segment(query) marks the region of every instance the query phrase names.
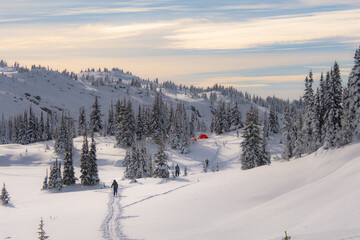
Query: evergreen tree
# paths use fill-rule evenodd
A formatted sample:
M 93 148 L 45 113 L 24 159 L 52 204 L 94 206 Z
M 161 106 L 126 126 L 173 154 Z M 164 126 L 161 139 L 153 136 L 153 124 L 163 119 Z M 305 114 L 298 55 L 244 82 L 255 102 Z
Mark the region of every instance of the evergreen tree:
M 216 112 L 214 116 L 214 121 L 213 130 L 217 135 L 221 134 L 226 131 L 226 130 L 228 124 L 226 114 L 225 102 L 223 101 L 218 104 L 218 106 Z
M 84 186 L 88 186 L 92 185 L 92 180 L 90 170 L 91 172 L 89 161 L 89 152 L 87 136 L 86 132 L 85 135 L 83 137 L 83 143 L 81 151 L 80 161 L 80 165 L 81 171 L 80 169 L 81 174 L 80 178 L 81 180 L 81 184 Z
M 47 190 L 48 188 L 48 172 L 46 169 L 46 176 L 45 176 L 42 188 L 42 190 Z
M 302 147 L 306 153 L 310 153 L 316 150 L 315 148 L 314 150 L 313 139 L 313 129 L 314 107 L 314 93 L 312 87 L 313 81 L 313 77 L 311 69 L 309 74 L 310 75 L 305 78 L 305 91 L 303 97 L 304 106 L 303 117 L 303 123 L 301 131 L 302 131 L 303 144 L 305 145 Z
M 143 113 L 140 105 L 139 104 L 138 114 L 136 120 L 136 134 L 137 140 L 142 140 L 142 139 L 145 134 L 143 123 L 143 118 L 142 113 Z
M 348 84 L 348 90 L 349 106 L 348 106 L 350 113 L 349 111 L 349 116 L 352 117 L 352 121 L 351 126 L 354 130 L 354 134 L 359 140 L 360 138 L 360 46 L 356 51 L 354 57 L 354 65 L 349 75 Z
M 109 111 L 107 126 L 107 134 L 111 136 L 114 136 L 115 134 L 115 124 L 114 115 L 113 104 L 111 100 L 111 105 Z
M 324 104 L 326 109 L 325 116 L 324 129 L 325 134 L 324 148 L 331 148 L 336 146 L 336 136 L 341 128 L 341 119 L 343 114 L 342 103 L 342 89 L 340 73 L 339 67 L 337 63 L 335 62 L 333 70 L 329 73 L 327 75 L 328 89 Z
M 270 133 L 270 125 L 267 111 L 265 111 L 263 119 L 263 133 L 265 137 L 269 137 Z
M 282 157 L 287 160 L 289 160 L 293 155 L 293 150 L 294 146 L 293 142 L 294 134 L 292 124 L 293 120 L 290 113 L 289 104 L 286 106 L 285 106 L 283 119 L 282 134 L 282 140 L 283 148 Z
M 167 133 L 166 132 L 166 111 L 165 106 L 162 99 L 162 95 L 161 91 L 156 93 L 151 113 L 151 116 L 149 128 L 151 135 L 154 140 L 158 140 L 159 136 L 165 137 Z
M 352 125 L 354 117 L 354 113 L 350 109 L 350 104 L 349 89 L 345 88 L 343 92 L 343 103 L 344 101 L 343 108 L 343 115 L 341 121 L 341 128 L 338 133 L 336 138 L 337 146 L 344 146 L 352 142 L 354 136 L 354 132 L 353 125 Z
M 59 190 L 59 192 L 62 188 L 62 181 L 61 170 L 61 166 L 59 162 L 58 164 L 57 158 L 56 160 L 50 168 L 50 174 L 48 184 L 48 190 L 53 190 L 51 189 Z
M 56 176 L 57 176 L 55 184 L 55 189 L 59 191 L 61 191 L 63 186 L 62 183 L 63 182 L 62 178 L 61 167 L 61 163 L 59 163 L 59 165 L 57 167 L 57 172 Z
M 84 136 L 85 132 L 86 134 L 87 128 L 86 119 L 85 108 L 83 107 L 82 106 L 79 110 L 78 127 L 78 136 Z
M 129 167 L 131 159 L 131 153 L 129 149 L 127 149 L 126 152 L 125 157 L 122 163 L 122 164 L 125 169 L 125 177 L 127 177 L 127 172 L 129 171 Z
M 280 129 L 278 118 L 278 117 L 274 103 L 270 108 L 269 119 L 270 133 L 279 133 Z
M 0 197 L 1 203 L 4 205 L 9 204 L 10 200 L 10 197 L 8 191 L 6 190 L 5 183 L 3 183 L 3 186 Z
M 68 139 L 68 131 L 67 126 L 66 119 L 63 112 L 61 119 L 60 126 L 57 128 L 55 141 L 54 146 L 55 152 L 59 154 L 64 154 L 65 152 L 66 147 Z
M 50 130 L 50 119 L 49 114 L 47 114 L 47 118 L 46 123 L 44 127 L 43 137 L 42 137 L 44 141 L 51 140 L 52 138 Z
M 72 152 L 72 145 L 68 143 L 65 152 L 64 164 L 63 179 L 63 184 L 66 185 L 70 185 L 75 184 L 75 183 L 77 179 L 75 176 L 75 173 L 73 165 Z
M 45 127 L 43 113 L 41 110 L 40 123 L 39 122 L 38 136 L 38 141 L 45 141 L 44 136 Z
M 132 107 L 131 101 L 129 100 L 125 109 L 124 110 L 124 117 L 122 120 L 121 129 L 121 133 L 120 146 L 127 147 L 131 146 L 132 145 L 134 141 L 135 129 L 135 121 L 133 112 Z
M 140 175 L 139 177 L 139 170 L 140 166 L 139 161 L 139 152 L 138 147 L 136 143 L 134 143 L 130 154 L 130 158 L 128 162 L 127 161 L 127 166 L 126 170 L 125 175 L 126 178 L 133 179 L 141 177 Z
M 264 165 L 269 163 L 268 155 L 264 151 L 265 148 L 261 133 L 261 126 L 259 120 L 258 112 L 252 105 L 248 111 L 242 137 L 245 138 L 241 144 L 242 150 L 241 161 L 243 170 L 250 169 L 255 167 Z
M 98 170 L 96 152 L 96 143 L 94 137 L 94 133 L 91 134 L 92 141 L 90 146 L 89 157 L 90 173 L 91 181 L 91 185 L 94 185 L 100 182 L 100 180 L 98 174 Z
M 39 235 L 38 239 L 40 240 L 44 240 L 49 238 L 49 236 L 46 236 L 46 233 L 44 229 L 44 222 L 42 218 L 41 217 L 39 228 L 38 227 L 39 231 L 38 233 Z
M 93 109 L 90 115 L 90 123 L 91 131 L 96 132 L 100 132 L 100 129 L 101 131 L 103 127 L 101 117 L 100 106 L 98 103 L 98 98 L 99 97 L 95 96 L 95 100 L 93 106 L 92 104 L 92 109 Z
M 303 128 L 303 116 L 302 111 L 300 111 L 296 113 L 297 117 L 297 120 L 295 124 L 294 134 L 296 139 L 294 145 L 293 156 L 297 157 L 301 157 L 301 155 L 305 153 L 304 146 L 304 142 L 303 144 L 304 139 L 302 135 L 304 133 L 300 130 Z
M 161 136 L 159 136 L 158 143 L 158 150 L 156 154 L 154 155 L 155 161 L 154 159 L 155 166 L 154 175 L 155 177 L 164 178 L 169 178 L 169 167 L 167 163 L 168 158 L 165 152 L 164 151 L 164 145 L 162 141 L 163 137 Z
M 231 110 L 230 115 L 230 120 L 231 130 L 236 130 L 240 129 L 244 127 L 244 124 L 242 120 L 242 114 L 238 107 L 238 102 L 235 102 L 235 104 Z

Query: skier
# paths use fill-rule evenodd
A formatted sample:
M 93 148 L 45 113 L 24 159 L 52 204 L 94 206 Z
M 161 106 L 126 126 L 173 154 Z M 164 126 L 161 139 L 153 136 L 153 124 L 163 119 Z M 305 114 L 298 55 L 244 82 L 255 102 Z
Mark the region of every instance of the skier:
M 114 193 L 114 197 L 117 196 L 118 183 L 117 184 L 116 180 L 114 180 L 111 186 L 112 187 L 114 188 L 113 195 Z
M 179 165 L 176 165 L 175 169 L 176 173 L 175 174 L 177 178 L 180 174 L 180 169 Z
M 205 161 L 206 168 L 208 168 L 209 160 L 207 158 Z

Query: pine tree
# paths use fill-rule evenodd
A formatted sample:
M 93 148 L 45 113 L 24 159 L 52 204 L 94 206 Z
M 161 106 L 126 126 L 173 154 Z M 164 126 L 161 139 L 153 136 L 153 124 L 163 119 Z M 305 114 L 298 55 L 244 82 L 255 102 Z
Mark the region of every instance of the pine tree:
M 62 179 L 60 165 L 58 162 L 57 158 L 50 168 L 50 172 L 48 184 L 48 190 L 53 190 L 53 189 L 57 190 L 61 190 L 62 186 Z
M 94 185 L 100 182 L 100 180 L 98 174 L 98 170 L 96 152 L 96 143 L 94 137 L 94 133 L 92 133 L 91 136 L 92 141 L 90 146 L 89 157 L 90 173 L 91 181 L 91 185 Z
M 131 146 L 132 145 L 134 141 L 135 129 L 135 122 L 132 106 L 130 99 L 127 103 L 127 105 L 124 110 L 124 116 L 122 120 L 121 129 L 121 137 L 120 142 L 121 142 L 120 146 L 127 147 Z
M 63 187 L 63 183 L 61 170 L 61 163 L 59 163 L 59 165 L 57 167 L 56 180 L 55 185 L 55 189 L 59 191 L 61 191 Z
M 64 154 L 65 152 L 66 147 L 68 139 L 68 131 L 67 126 L 66 119 L 63 112 L 61 119 L 60 126 L 57 128 L 55 141 L 54 146 L 55 152 L 59 154 Z
M 294 131 L 295 139 L 294 145 L 293 156 L 297 157 L 301 157 L 301 155 L 305 153 L 303 139 L 304 141 L 303 135 L 302 137 L 303 132 L 301 130 L 303 127 L 303 116 L 302 111 L 300 111 L 296 113 L 297 117 L 297 122 L 296 120 Z
M 165 137 L 166 135 L 166 111 L 165 106 L 162 99 L 162 95 L 161 91 L 156 93 L 151 113 L 151 117 L 149 127 L 150 132 L 153 139 L 156 140 L 160 137 L 159 136 Z
M 93 106 L 92 104 L 92 109 L 93 109 L 90 115 L 90 123 L 91 131 L 96 132 L 100 132 L 100 129 L 101 131 L 103 127 L 101 117 L 100 106 L 98 103 L 98 98 L 99 97 L 95 96 L 95 100 Z
M 270 108 L 269 119 L 270 133 L 279 133 L 280 129 L 278 118 L 278 117 L 274 103 Z
M 311 146 L 312 144 L 312 150 L 314 151 L 318 149 L 322 146 L 323 142 L 322 131 L 323 119 L 321 101 L 321 96 L 320 91 L 318 88 L 314 98 L 313 111 L 313 116 L 311 125 L 312 129 L 312 141 Z
M 325 115 L 324 128 L 325 135 L 324 146 L 326 148 L 331 148 L 336 146 L 336 136 L 341 128 L 341 119 L 343 114 L 342 101 L 342 89 L 340 73 L 339 67 L 337 63 L 335 62 L 333 70 L 327 74 L 326 80 L 328 83 L 328 89 L 324 104 L 326 109 Z
M 46 233 L 44 229 L 44 222 L 42 218 L 41 217 L 39 228 L 38 227 L 39 231 L 38 233 L 39 235 L 38 239 L 40 240 L 44 240 L 49 238 L 49 236 L 46 236 Z
M 9 204 L 10 200 L 10 197 L 8 191 L 6 190 L 5 183 L 3 183 L 3 186 L 0 197 L 1 203 L 4 205 Z
M 238 107 L 238 102 L 235 102 L 235 104 L 231 110 L 230 115 L 230 120 L 231 130 L 236 130 L 240 129 L 244 127 L 244 124 L 242 120 L 242 114 Z
M 305 78 L 305 91 L 303 97 L 304 106 L 303 117 L 302 134 L 303 141 L 304 146 L 302 147 L 306 153 L 310 153 L 314 151 L 315 150 L 313 144 L 313 124 L 312 126 L 314 115 L 314 93 L 312 87 L 313 82 L 313 78 L 312 71 L 310 70 L 309 74 L 310 75 Z
M 142 140 L 144 135 L 145 135 L 145 133 L 143 123 L 144 123 L 142 113 L 143 113 L 140 105 L 139 104 L 138 115 L 137 113 L 136 124 L 136 134 L 137 140 Z
M 73 149 L 71 144 L 67 144 L 67 146 L 65 152 L 64 164 L 63 179 L 63 184 L 66 185 L 70 185 L 75 184 L 75 183 L 77 179 L 75 176 L 75 173 L 73 165 L 72 153 L 72 149 Z
M 114 136 L 115 134 L 115 121 L 114 116 L 113 103 L 111 100 L 111 105 L 109 111 L 107 126 L 107 135 Z
M 44 180 L 42 188 L 42 190 L 47 190 L 48 188 L 48 170 L 46 170 L 46 174 Z
M 351 71 L 349 77 L 348 84 L 349 112 L 350 110 L 349 116 L 353 116 L 351 126 L 354 130 L 354 134 L 359 140 L 360 138 L 360 46 L 356 51 L 354 57 L 354 65 Z
M 87 129 L 86 118 L 85 109 L 86 108 L 82 107 L 79 109 L 78 126 L 78 136 L 84 136 L 85 132 L 86 134 Z
M 81 184 L 84 186 L 88 186 L 92 185 L 92 179 L 90 173 L 89 154 L 88 142 L 86 134 L 83 137 L 83 145 L 81 151 L 80 161 L 80 165 L 81 171 L 80 169 L 81 174 L 80 178 L 81 180 Z
M 252 105 L 249 111 L 247 112 L 245 126 L 243 130 L 243 134 L 242 136 L 244 139 L 241 144 L 242 150 L 242 154 L 240 159 L 242 164 L 242 170 L 250 169 L 255 167 L 264 165 L 269 163 L 268 155 L 264 151 L 265 148 L 261 133 L 261 126 L 259 120 L 258 112 Z
M 155 177 L 164 178 L 169 178 L 169 167 L 167 163 L 168 158 L 165 152 L 164 151 L 164 146 L 162 141 L 163 137 L 161 136 L 159 136 L 158 141 L 158 150 L 156 154 L 154 155 L 155 161 L 154 159 L 155 166 L 154 175 Z
M 126 178 L 133 179 L 141 177 L 141 173 L 139 177 L 139 170 L 140 166 L 139 161 L 139 152 L 138 147 L 136 143 L 134 143 L 131 150 L 129 162 L 127 164 L 125 175 Z

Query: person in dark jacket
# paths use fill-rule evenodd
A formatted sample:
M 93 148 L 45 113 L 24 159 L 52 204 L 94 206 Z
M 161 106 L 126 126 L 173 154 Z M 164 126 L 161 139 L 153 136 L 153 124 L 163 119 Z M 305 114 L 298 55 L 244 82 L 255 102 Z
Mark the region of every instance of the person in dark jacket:
M 179 165 L 176 165 L 175 170 L 175 175 L 177 178 L 180 174 L 180 169 Z
M 113 192 L 114 196 L 117 196 L 118 184 L 116 180 L 113 180 L 113 182 L 111 186 L 113 188 Z

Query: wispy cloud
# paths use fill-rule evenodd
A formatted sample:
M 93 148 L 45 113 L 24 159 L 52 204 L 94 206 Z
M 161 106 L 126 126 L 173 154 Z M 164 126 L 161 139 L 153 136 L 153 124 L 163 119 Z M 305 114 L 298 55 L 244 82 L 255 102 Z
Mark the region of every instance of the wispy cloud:
M 278 44 L 297 44 L 318 41 L 322 39 L 360 39 L 360 32 L 356 31 L 360 23 L 360 9 L 352 10 L 323 12 L 311 14 L 303 16 L 287 16 L 253 19 L 247 22 L 231 22 L 227 23 L 199 22 L 190 26 L 185 26 L 176 30 L 174 34 L 166 36 L 166 38 L 173 41 L 170 47 L 181 49 L 200 49 L 204 50 L 217 49 L 243 49 Z

